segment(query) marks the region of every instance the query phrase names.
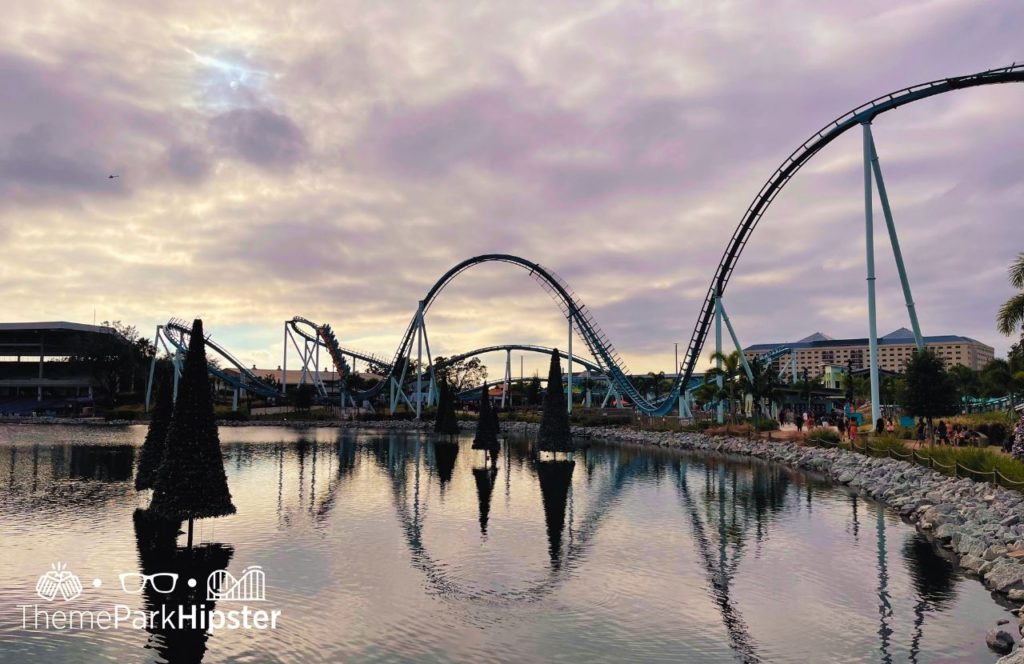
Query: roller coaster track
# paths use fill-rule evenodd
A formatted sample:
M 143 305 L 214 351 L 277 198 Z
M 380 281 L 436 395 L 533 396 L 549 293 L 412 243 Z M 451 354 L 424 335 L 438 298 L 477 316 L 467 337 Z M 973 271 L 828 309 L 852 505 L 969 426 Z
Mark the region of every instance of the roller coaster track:
M 1024 64 L 1015 64 L 1008 67 L 984 71 L 979 73 L 936 80 L 895 91 L 876 98 L 853 109 L 823 127 L 793 151 L 764 184 L 744 214 L 729 243 L 707 292 L 702 310 L 689 342 L 683 366 L 681 380 L 688 379 L 697 364 L 714 315 L 715 296 L 723 294 L 740 256 L 756 226 L 778 194 L 805 163 L 830 143 L 846 132 L 862 124 L 871 123 L 878 115 L 916 101 L 952 91 L 980 86 L 1024 81 Z
M 663 416 L 674 408 L 682 387 L 688 384 L 698 363 L 714 314 L 716 296 L 724 294 L 732 273 L 754 229 L 778 194 L 807 161 L 844 133 L 862 124 L 871 123 L 877 116 L 913 102 L 956 90 L 1003 83 L 1024 82 L 1024 65 L 1015 65 L 963 76 L 940 79 L 898 90 L 876 98 L 851 110 L 826 125 L 797 147 L 775 171 L 756 195 L 734 232 L 707 292 L 702 310 L 694 329 L 672 390 L 664 400 L 650 402 L 629 380 L 629 370 L 607 336 L 597 324 L 587 307 L 555 272 L 529 260 L 506 254 L 488 254 L 467 259 L 450 269 L 427 292 L 422 304 L 424 313 L 450 281 L 469 268 L 485 262 L 503 262 L 523 268 L 549 293 L 566 317 L 571 317 L 576 330 L 596 363 L 641 412 Z M 389 378 L 410 350 L 417 324 L 417 315 L 413 315 L 389 366 Z
M 205 341 L 208 351 L 212 351 L 224 359 L 239 372 L 239 376 L 234 376 L 212 362 L 208 362 L 208 369 L 209 373 L 236 388 L 244 390 L 261 397 L 268 398 L 279 396 L 279 389 L 268 384 L 261 379 L 225 349 L 214 341 L 208 334 Z M 187 355 L 189 339 L 191 332 L 191 325 L 185 321 L 178 319 L 170 319 L 164 328 L 165 337 L 182 356 Z
M 319 325 L 304 317 L 295 316 L 287 323 L 293 332 L 308 341 L 322 345 L 327 349 L 340 373 L 342 370 L 338 363 L 339 359 L 344 362 L 343 356 L 347 355 L 363 361 L 376 368 L 382 373 L 391 374 L 392 366 L 382 357 L 340 345 L 329 325 L 325 324 Z M 345 371 L 348 371 L 348 365 L 345 361 Z
M 487 262 L 503 262 L 523 268 L 546 290 L 575 328 L 596 364 L 637 409 L 647 414 L 665 415 L 674 408 L 683 386 L 688 384 L 695 370 L 713 319 L 716 299 L 724 293 L 740 256 L 756 226 L 779 193 L 807 161 L 843 134 L 859 125 L 871 123 L 877 116 L 913 102 L 956 90 L 1003 83 L 1024 82 L 1024 63 L 968 75 L 935 80 L 895 91 L 872 100 L 849 111 L 823 127 L 793 151 L 764 184 L 747 209 L 733 234 L 706 294 L 702 308 L 671 391 L 666 399 L 650 401 L 629 380 L 630 372 L 608 337 L 597 324 L 587 307 L 555 272 L 529 260 L 508 254 L 487 254 L 466 259 L 447 271 L 428 291 L 422 302 L 424 314 L 450 281 L 469 268 Z M 420 314 L 413 315 L 390 362 L 338 346 L 341 352 L 377 364 L 385 375 L 380 384 L 360 394 L 352 394 L 357 398 L 369 398 L 380 392 L 391 379 L 405 375 L 406 359 L 410 356 Z M 304 319 L 293 319 L 298 321 L 319 328 Z M 242 365 L 232 360 L 233 364 L 245 373 Z

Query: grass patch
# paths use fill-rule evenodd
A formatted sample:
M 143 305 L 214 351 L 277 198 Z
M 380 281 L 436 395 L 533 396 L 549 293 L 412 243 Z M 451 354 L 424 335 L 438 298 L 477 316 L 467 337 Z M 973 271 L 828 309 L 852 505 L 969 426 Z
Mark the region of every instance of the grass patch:
M 934 446 L 913 450 L 907 446 L 905 441 L 893 436 L 880 436 L 858 443 L 854 451 L 875 456 L 887 456 L 908 460 L 913 453 L 913 461 L 920 465 L 929 465 L 935 470 L 943 474 L 967 477 L 980 481 L 993 481 L 991 473 L 996 470 L 1002 477 L 996 482 L 1011 489 L 1024 490 L 1024 463 L 991 448 Z M 848 443 L 840 445 L 846 449 L 851 449 Z M 863 445 L 867 441 L 868 449 Z
M 834 429 L 824 427 L 820 427 L 809 430 L 806 435 L 806 440 L 808 445 L 819 447 L 823 447 L 834 446 L 840 443 L 840 434 Z
M 979 479 L 989 479 L 989 477 L 979 476 L 975 473 L 988 473 L 997 471 L 1012 482 L 1024 482 L 1024 464 L 1013 458 L 990 449 L 965 447 L 961 448 L 945 447 L 934 447 L 918 449 L 918 457 L 923 456 L 934 460 L 943 466 L 951 466 L 955 463 L 961 466 L 957 474 Z M 952 475 L 953 471 L 936 465 L 935 470 Z M 962 469 L 966 468 L 976 472 L 967 472 Z

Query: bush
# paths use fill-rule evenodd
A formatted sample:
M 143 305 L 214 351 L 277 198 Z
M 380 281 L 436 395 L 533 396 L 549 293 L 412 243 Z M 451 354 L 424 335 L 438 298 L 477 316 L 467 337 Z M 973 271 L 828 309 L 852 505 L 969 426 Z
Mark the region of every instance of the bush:
M 991 473 L 995 470 L 1012 483 L 1010 487 L 1020 490 L 1024 487 L 1015 484 L 1019 482 L 1024 485 L 1024 463 L 997 451 L 985 448 L 936 446 L 921 448 L 913 451 L 914 461 L 919 464 L 928 465 L 928 459 L 934 462 L 931 467 L 938 472 L 949 475 L 958 475 L 981 481 L 992 481 Z M 895 458 L 910 458 L 912 450 L 906 446 L 905 442 L 890 435 L 867 440 L 868 453 L 874 456 L 890 455 Z M 865 447 L 859 444 L 854 451 L 865 453 Z M 849 444 L 844 444 L 843 448 L 850 449 Z
M 820 427 L 809 430 L 807 434 L 807 443 L 817 446 L 825 444 L 832 446 L 837 445 L 840 441 L 840 434 L 834 429 L 824 427 Z
M 976 473 L 988 473 L 997 470 L 1004 476 L 1014 482 L 1024 482 L 1024 463 L 996 451 L 983 448 L 974 448 L 935 447 L 918 450 L 918 455 L 928 457 L 942 465 L 934 468 L 946 474 L 954 474 L 952 470 L 940 466 L 952 466 L 957 463 L 961 466 L 975 472 L 966 472 L 961 468 L 957 473 L 976 479 L 990 480 L 989 477 L 980 476 Z
M 759 431 L 774 431 L 780 428 L 779 422 L 773 418 L 761 418 L 756 424 Z M 748 419 L 747 422 L 753 425 L 756 422 L 752 419 Z
M 109 410 L 104 414 L 104 418 L 108 421 L 115 420 L 120 420 L 133 421 L 142 419 L 142 414 L 138 408 L 126 407 L 120 407 Z
M 894 435 L 884 435 L 868 439 L 866 441 L 872 455 L 885 455 L 891 452 L 895 456 L 901 458 L 910 456 L 911 451 L 903 440 Z M 863 446 L 859 449 L 863 450 Z
M 977 425 L 976 430 L 980 433 L 988 437 L 990 444 L 1000 446 L 1006 441 L 1008 434 L 1008 429 L 1006 425 L 1001 422 L 986 422 Z

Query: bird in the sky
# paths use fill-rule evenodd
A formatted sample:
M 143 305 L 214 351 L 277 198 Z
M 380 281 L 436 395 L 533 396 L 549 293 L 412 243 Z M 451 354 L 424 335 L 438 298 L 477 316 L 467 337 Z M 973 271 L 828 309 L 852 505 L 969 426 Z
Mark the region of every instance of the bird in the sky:
M 108 179 L 113 179 L 118 178 L 121 176 L 114 174 L 110 174 L 112 175 L 108 175 Z

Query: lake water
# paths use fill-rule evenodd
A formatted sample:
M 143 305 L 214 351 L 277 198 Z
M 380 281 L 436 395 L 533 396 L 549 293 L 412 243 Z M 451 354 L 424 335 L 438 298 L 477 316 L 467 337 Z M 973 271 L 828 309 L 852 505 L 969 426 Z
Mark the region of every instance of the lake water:
M 138 511 L 150 499 L 131 485 L 145 428 L 0 427 L 0 662 L 248 662 L 537 661 L 992 662 L 983 637 L 1002 617 L 1016 621 L 976 580 L 960 576 L 945 558 L 890 511 L 817 478 L 748 459 L 696 455 L 664 450 L 594 444 L 568 458 L 536 458 L 527 440 L 512 435 L 493 461 L 463 438 L 458 445 L 439 444 L 428 434 L 326 429 L 222 428 L 225 463 L 237 515 L 196 522 L 196 550 Z M 104 629 L 59 629 L 39 618 L 38 611 L 118 612 L 176 609 L 279 611 L 276 629 L 184 629 L 155 622 Z M 59 561 L 81 581 L 81 595 L 48 601 L 37 594 L 37 581 Z M 250 565 L 263 572 L 264 597 L 205 596 L 210 573 L 226 569 L 213 591 L 256 592 L 259 582 Z M 159 592 L 159 576 L 140 585 L 140 574 L 179 574 L 173 592 Z M 64 591 L 68 575 L 47 576 Z

